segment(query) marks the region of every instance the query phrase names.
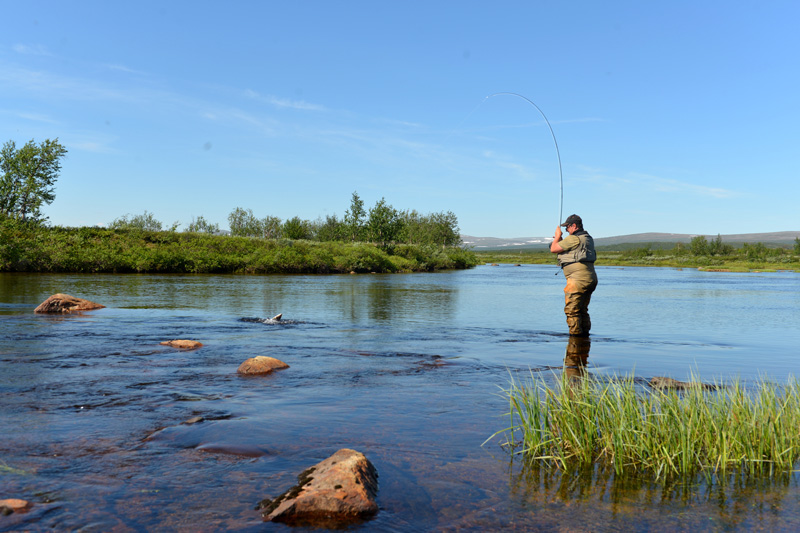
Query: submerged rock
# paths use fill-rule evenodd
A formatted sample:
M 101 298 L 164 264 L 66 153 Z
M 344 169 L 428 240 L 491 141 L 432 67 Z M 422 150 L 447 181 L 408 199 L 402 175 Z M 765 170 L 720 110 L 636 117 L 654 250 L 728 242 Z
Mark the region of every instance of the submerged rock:
M 253 375 L 270 373 L 274 370 L 289 368 L 289 365 L 275 358 L 264 356 L 258 356 L 246 360 L 238 367 L 237 372 L 240 374 Z
M 197 341 L 181 339 L 174 340 L 164 341 L 159 344 L 164 345 L 180 349 L 196 349 L 203 346 L 203 344 Z
M 650 379 L 649 384 L 652 387 L 656 389 L 669 389 L 684 390 L 693 389 L 716 390 L 718 387 L 714 385 L 707 384 L 699 382 L 686 382 L 680 381 L 667 377 L 661 377 L 657 376 Z
M 232 455 L 246 457 L 259 457 L 268 455 L 268 452 L 257 446 L 236 444 L 224 443 L 206 443 L 198 446 L 195 448 L 199 451 L 208 453 Z
M 26 512 L 32 507 L 31 503 L 25 500 L 11 498 L 13 499 L 6 499 L 0 500 L 0 514 L 4 515 L 14 513 Z
M 283 522 L 295 525 L 334 528 L 369 518 L 379 511 L 375 499 L 378 487 L 378 474 L 374 466 L 362 453 L 349 449 L 341 449 L 332 456 L 309 468 L 298 476 L 298 484 L 273 500 L 264 500 L 259 504 L 264 520 Z
M 49 297 L 34 310 L 35 313 L 70 313 L 104 308 L 106 306 L 93 302 L 62 293 L 58 293 Z

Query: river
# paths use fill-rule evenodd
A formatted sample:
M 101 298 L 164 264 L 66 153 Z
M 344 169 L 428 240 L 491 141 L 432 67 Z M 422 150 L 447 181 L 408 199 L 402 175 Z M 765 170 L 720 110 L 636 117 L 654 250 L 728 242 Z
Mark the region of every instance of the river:
M 0 516 L 0 530 L 159 531 L 289 531 L 288 526 L 262 522 L 255 504 L 292 486 L 300 472 L 343 447 L 362 451 L 379 470 L 378 514 L 371 521 L 350 529 L 367 531 L 610 530 L 630 531 L 800 529 L 800 493 L 797 474 L 766 480 L 732 479 L 711 484 L 696 480 L 676 485 L 615 480 L 612 475 L 574 476 L 520 465 L 490 435 L 505 427 L 507 405 L 500 393 L 512 376 L 536 373 L 554 380 L 562 373 L 568 338 L 563 312 L 563 278 L 555 267 L 500 265 L 443 273 L 377 275 L 277 276 L 0 274 L 0 498 L 20 497 L 35 503 L 29 513 Z M 598 267 L 600 282 L 590 307 L 593 329 L 585 373 L 598 379 L 631 374 L 646 379 L 656 376 L 724 382 L 770 380 L 782 383 L 800 371 L 800 273 L 711 273 L 679 269 Z M 32 309 L 58 291 L 104 304 L 106 308 L 71 316 L 35 315 Z M 286 361 L 291 368 L 260 377 L 242 377 L 235 372 L 241 361 L 260 354 Z M 205 346 L 186 352 L 158 344 L 169 339 L 193 339 Z M 263 320 L 282 312 L 280 324 Z

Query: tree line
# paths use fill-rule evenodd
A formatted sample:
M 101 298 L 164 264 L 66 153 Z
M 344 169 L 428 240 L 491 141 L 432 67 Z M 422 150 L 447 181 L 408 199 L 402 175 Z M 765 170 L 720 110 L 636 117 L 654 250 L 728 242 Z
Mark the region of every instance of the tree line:
M 455 246 L 461 243 L 457 217 L 452 211 L 424 214 L 411 210 L 398 210 L 386 202 L 385 197 L 378 200 L 373 207 L 367 210 L 362 199 L 354 191 L 349 207 L 341 218 L 334 214 L 312 221 L 295 217 L 282 221 L 278 217 L 270 216 L 258 219 L 250 209 L 235 208 L 228 217 L 231 234 L 235 236 L 313 240 L 320 241 L 371 242 L 383 247 L 401 243 L 406 244 Z
M 230 235 L 271 239 L 307 240 L 323 242 L 368 242 L 386 248 L 396 244 L 455 246 L 461 244 L 457 217 L 451 211 L 423 214 L 413 210 L 398 210 L 381 198 L 368 210 L 357 192 L 353 192 L 349 207 L 341 219 L 335 214 L 312 221 L 294 217 L 284 220 L 274 216 L 257 217 L 251 209 L 237 207 L 228 216 Z M 55 198 L 55 184 L 61 169 L 61 160 L 68 152 L 57 140 L 48 139 L 38 144 L 33 139 L 18 149 L 14 140 L 5 143 L 0 152 L 0 217 L 23 222 L 43 223 L 48 220 L 41 212 L 42 206 L 53 202 Z M 146 210 L 141 216 L 127 214 L 108 223 L 109 229 L 157 231 L 177 231 L 181 222 L 165 225 Z M 221 234 L 219 225 L 200 216 L 192 219 L 185 231 L 196 233 Z
M 258 217 L 249 209 L 238 207 L 232 210 L 228 217 L 231 236 L 273 239 L 308 240 L 323 242 L 370 242 L 385 248 L 397 244 L 456 246 L 461 243 L 460 232 L 456 215 L 450 211 L 426 214 L 422 214 L 414 210 L 398 210 L 386 202 L 385 197 L 379 200 L 368 211 L 358 193 L 354 191 L 349 207 L 341 218 L 334 214 L 312 221 L 295 216 L 284 221 L 275 216 Z M 168 227 L 147 211 L 140 215 L 126 215 L 110 222 L 109 229 L 134 229 L 152 231 L 176 231 L 180 225 L 177 221 Z M 190 232 L 216 234 L 221 233 L 219 225 L 210 223 L 202 215 L 193 219 L 184 231 Z

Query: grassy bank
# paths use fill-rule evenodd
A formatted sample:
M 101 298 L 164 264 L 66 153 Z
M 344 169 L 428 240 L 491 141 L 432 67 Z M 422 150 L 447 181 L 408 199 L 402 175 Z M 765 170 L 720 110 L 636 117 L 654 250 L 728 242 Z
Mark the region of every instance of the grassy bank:
M 548 386 L 543 379 L 532 374 L 527 383 L 513 382 L 505 393 L 509 401 L 512 424 L 505 432 L 508 444 L 528 460 L 546 463 L 568 470 L 595 465 L 613 469 L 615 475 L 646 474 L 659 479 L 703 473 L 707 475 L 722 474 L 730 471 L 770 476 L 791 471 L 800 457 L 800 383 L 792 378 L 785 388 L 762 382 L 756 391 L 747 391 L 737 382 L 714 391 L 697 388 L 679 392 L 637 389 L 632 378 L 602 382 L 586 379 L 575 381 L 565 378 L 554 386 Z
M 154 273 L 288 273 L 413 272 L 468 268 L 478 263 L 475 254 L 457 247 L 402 245 L 379 247 L 370 243 L 321 242 L 298 240 L 219 236 L 185 232 L 46 227 L 3 220 L 0 224 L 0 271 L 19 272 Z
M 725 254 L 695 254 L 680 247 L 668 249 L 651 249 L 647 246 L 628 250 L 616 251 L 608 251 L 598 250 L 597 266 L 649 266 L 697 269 L 715 271 L 731 271 L 738 272 L 787 270 L 800 271 L 800 256 L 791 250 L 780 248 L 768 248 L 754 245 L 751 247 L 732 250 Z M 556 264 L 555 256 L 548 251 L 536 251 L 499 252 L 487 251 L 475 252 L 480 263 L 541 264 Z

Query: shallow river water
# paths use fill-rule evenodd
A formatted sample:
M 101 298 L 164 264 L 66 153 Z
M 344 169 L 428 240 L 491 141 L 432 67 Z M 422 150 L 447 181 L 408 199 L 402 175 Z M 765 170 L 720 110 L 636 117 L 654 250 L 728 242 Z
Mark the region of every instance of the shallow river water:
M 555 381 L 563 370 L 568 338 L 563 313 L 563 278 L 554 266 L 501 266 L 435 274 L 327 276 L 0 275 L 0 498 L 19 497 L 34 502 L 31 512 L 0 517 L 0 531 L 289 531 L 288 526 L 262 522 L 255 504 L 292 486 L 300 472 L 343 447 L 362 451 L 379 470 L 378 515 L 349 529 L 368 531 L 478 531 L 505 530 L 630 531 L 800 529 L 800 478 L 797 474 L 769 480 L 732 479 L 708 485 L 699 480 L 676 485 L 616 480 L 599 472 L 585 478 L 524 466 L 513 460 L 496 439 L 484 441 L 507 424 L 507 404 L 499 393 L 513 375 L 535 372 Z M 589 376 L 664 376 L 726 382 L 740 377 L 746 384 L 766 379 L 782 383 L 800 371 L 800 273 L 705 273 L 692 270 L 599 267 L 600 284 L 591 303 L 593 329 L 586 369 Z M 35 315 L 32 309 L 58 291 L 102 303 L 107 308 L 72 316 Z M 235 372 L 241 361 L 264 354 L 287 362 L 291 368 L 261 377 L 241 377 Z M 169 339 L 193 339 L 205 346 L 186 352 L 158 344 Z M 285 320 L 277 324 L 264 320 L 280 312 Z M 202 423 L 182 423 L 200 415 Z

